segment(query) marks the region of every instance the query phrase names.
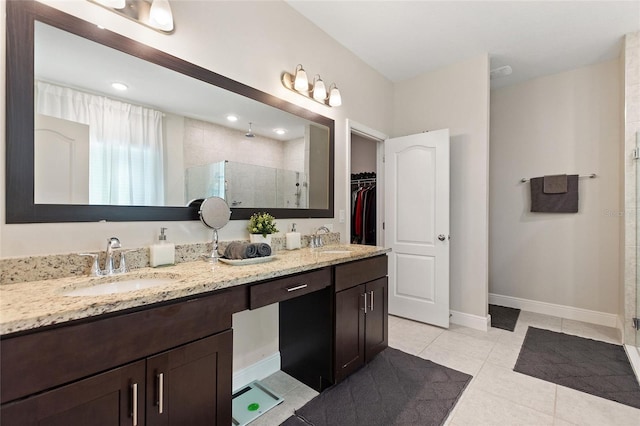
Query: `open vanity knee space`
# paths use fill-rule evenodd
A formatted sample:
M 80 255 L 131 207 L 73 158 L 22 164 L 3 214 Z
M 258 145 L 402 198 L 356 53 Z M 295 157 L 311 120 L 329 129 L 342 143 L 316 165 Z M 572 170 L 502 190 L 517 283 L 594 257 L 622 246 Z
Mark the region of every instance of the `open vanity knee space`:
M 79 425 L 84 424 L 117 425 L 231 425 L 233 342 L 232 313 L 279 303 L 279 335 L 282 370 L 319 391 L 344 378 L 368 361 L 387 344 L 387 248 L 352 245 L 347 253 L 323 253 L 309 248 L 277 255 L 277 260 L 266 264 L 237 267 L 219 264 L 214 267 L 204 262 L 190 262 L 164 268 L 162 274 L 172 276 L 172 281 L 164 286 L 112 295 L 68 297 L 62 294 L 71 287 L 101 282 L 81 277 L 0 285 L 2 317 L 0 394 L 2 403 L 0 410 L 3 425 Z M 144 268 L 133 272 L 139 275 L 158 273 Z

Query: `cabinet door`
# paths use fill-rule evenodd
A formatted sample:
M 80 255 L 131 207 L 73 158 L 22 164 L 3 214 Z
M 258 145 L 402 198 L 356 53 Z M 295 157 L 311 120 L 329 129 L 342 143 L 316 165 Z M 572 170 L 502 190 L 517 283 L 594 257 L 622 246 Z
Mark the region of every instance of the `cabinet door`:
M 365 319 L 364 307 L 365 305 L 365 285 L 360 285 L 336 293 L 335 298 L 335 316 L 336 320 L 335 331 L 335 381 L 338 382 L 362 366 L 365 360 L 364 345 Z
M 228 331 L 187 344 L 147 359 L 147 425 L 169 425 L 173 426 L 186 425 L 194 426 L 203 425 L 222 425 L 227 426 L 232 423 L 231 409 L 232 351 L 232 330 Z
M 3 426 L 17 425 L 22 426 L 70 426 L 79 425 L 106 426 L 143 425 L 145 417 L 144 405 L 145 385 L 145 361 L 139 361 L 44 393 L 21 401 L 4 405 L 0 412 L 0 416 Z
M 367 283 L 365 288 L 367 295 L 366 303 L 368 304 L 366 316 L 365 335 L 365 358 L 367 363 L 376 355 L 388 346 L 388 279 L 385 277 Z

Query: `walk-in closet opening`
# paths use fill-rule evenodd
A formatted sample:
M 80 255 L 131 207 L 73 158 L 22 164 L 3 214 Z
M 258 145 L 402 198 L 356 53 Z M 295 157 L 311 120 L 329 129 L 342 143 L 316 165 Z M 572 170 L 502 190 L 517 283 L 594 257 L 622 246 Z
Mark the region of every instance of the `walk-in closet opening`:
M 383 203 L 383 183 L 380 179 L 382 166 L 382 148 L 383 141 L 352 130 L 351 134 L 350 177 L 350 227 L 349 240 L 351 244 L 383 245 Z

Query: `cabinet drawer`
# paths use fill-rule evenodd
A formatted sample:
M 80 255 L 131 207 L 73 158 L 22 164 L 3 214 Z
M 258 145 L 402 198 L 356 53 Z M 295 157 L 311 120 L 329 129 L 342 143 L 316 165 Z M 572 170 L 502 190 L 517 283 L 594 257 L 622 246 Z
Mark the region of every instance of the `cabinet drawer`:
M 270 304 L 287 300 L 322 289 L 331 285 L 331 272 L 329 268 L 322 269 L 293 276 L 275 280 L 251 286 L 249 290 L 250 301 L 249 305 L 250 309 L 254 309 L 265 306 Z
M 335 290 L 336 292 L 364 283 L 386 276 L 388 269 L 387 255 L 382 255 L 371 258 L 339 265 L 335 266 Z

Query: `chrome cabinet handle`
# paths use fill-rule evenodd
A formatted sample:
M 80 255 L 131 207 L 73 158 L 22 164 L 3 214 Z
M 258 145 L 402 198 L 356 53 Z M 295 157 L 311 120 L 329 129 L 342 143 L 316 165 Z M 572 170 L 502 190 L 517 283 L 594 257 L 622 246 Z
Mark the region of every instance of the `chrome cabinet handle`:
M 446 238 L 444 234 L 439 234 L 438 236 L 438 240 L 443 241 L 445 241 Z
M 131 387 L 132 389 L 132 422 L 133 426 L 137 426 L 138 424 L 138 402 L 137 391 L 138 387 L 137 383 L 133 383 Z
M 158 408 L 159 414 L 163 414 L 163 399 L 164 378 L 164 374 L 160 372 L 157 376 L 158 380 Z
M 302 289 L 307 287 L 309 285 L 307 284 L 303 284 L 289 288 L 287 288 L 287 291 L 290 292 Z
M 374 312 L 374 292 L 372 289 L 370 292 L 370 311 Z
M 364 296 L 364 313 L 367 314 L 367 294 L 366 292 L 361 295 Z

